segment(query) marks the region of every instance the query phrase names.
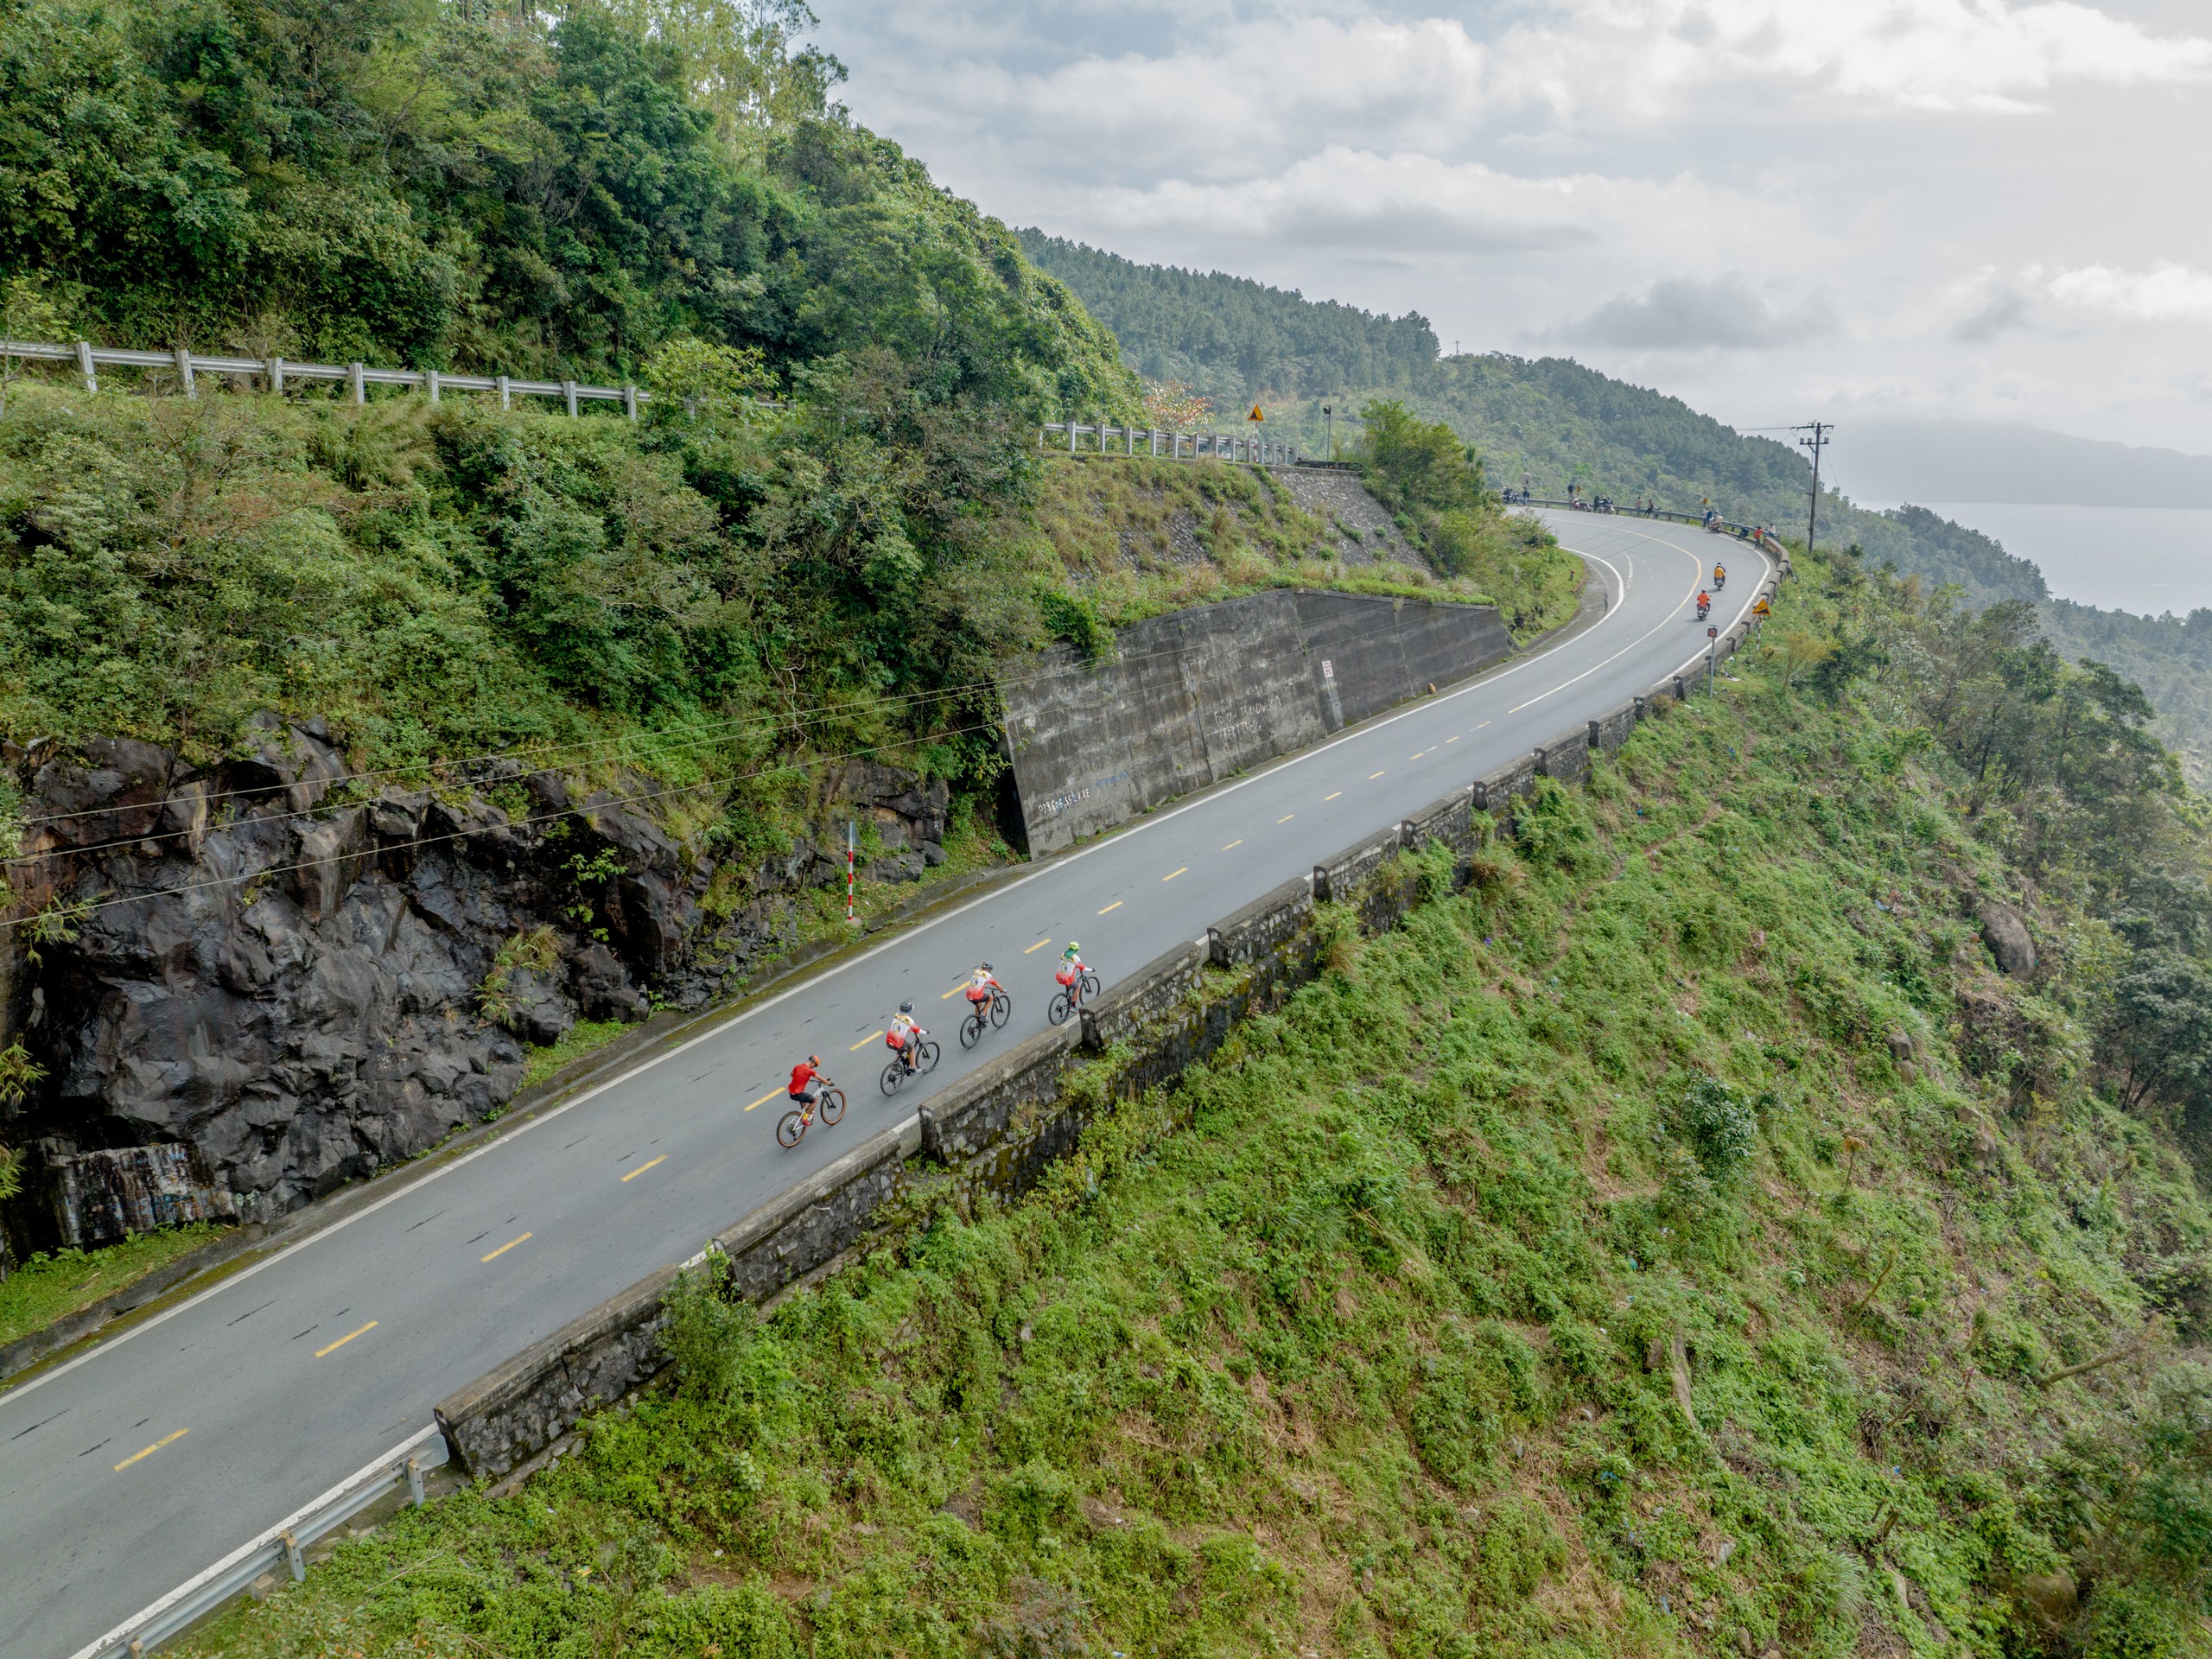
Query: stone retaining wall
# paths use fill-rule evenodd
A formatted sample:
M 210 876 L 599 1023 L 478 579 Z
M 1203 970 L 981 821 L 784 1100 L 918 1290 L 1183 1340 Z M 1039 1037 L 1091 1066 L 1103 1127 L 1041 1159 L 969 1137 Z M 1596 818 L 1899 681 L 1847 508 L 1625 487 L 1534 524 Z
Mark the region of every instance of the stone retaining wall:
M 1590 751 L 1611 753 L 1618 751 L 1631 734 L 1643 715 L 1642 698 L 1625 703 L 1588 722 L 1587 741 Z
M 1562 783 L 1580 781 L 1587 778 L 1590 747 L 1586 726 L 1562 735 L 1534 750 L 1537 774 Z

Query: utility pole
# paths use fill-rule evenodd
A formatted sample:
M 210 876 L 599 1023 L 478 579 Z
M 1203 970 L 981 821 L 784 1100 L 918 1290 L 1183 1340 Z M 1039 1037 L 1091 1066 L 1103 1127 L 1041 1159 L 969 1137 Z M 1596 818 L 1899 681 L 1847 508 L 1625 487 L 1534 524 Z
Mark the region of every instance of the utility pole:
M 1322 411 L 1325 416 L 1325 429 L 1326 433 L 1326 448 L 1328 458 L 1332 463 L 1337 459 L 1333 439 L 1333 405 L 1322 405 Z
M 1812 455 L 1812 484 L 1808 506 L 1808 556 L 1813 553 L 1820 488 L 1820 471 L 1821 450 L 1834 429 L 1834 424 L 1816 421 L 1808 425 L 1800 425 L 1790 429 L 1810 435 L 1798 439 L 1801 446 L 1809 448 Z

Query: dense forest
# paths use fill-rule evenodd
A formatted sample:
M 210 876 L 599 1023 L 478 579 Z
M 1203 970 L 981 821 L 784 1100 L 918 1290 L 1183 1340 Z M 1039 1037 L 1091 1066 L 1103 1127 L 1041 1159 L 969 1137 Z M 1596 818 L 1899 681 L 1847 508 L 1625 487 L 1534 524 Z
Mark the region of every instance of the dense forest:
M 119 378 L 94 401 L 60 380 L 16 379 L 0 419 L 0 730 L 13 740 L 122 735 L 219 755 L 257 708 L 331 718 L 358 766 L 404 766 L 518 742 L 623 741 L 629 764 L 734 775 L 756 771 L 765 747 L 838 751 L 900 736 L 973 745 L 978 728 L 955 697 L 883 709 L 884 696 L 977 684 L 1003 652 L 1050 638 L 1033 602 L 1033 464 L 1022 439 L 1041 407 L 1074 397 L 1134 410 L 1137 385 L 1078 302 L 1024 261 L 1014 237 L 824 103 L 836 67 L 778 30 L 795 8 L 727 8 L 753 29 L 740 41 L 658 27 L 700 9 L 575 5 L 564 16 L 415 0 L 355 3 L 108 5 L 38 0 L 0 10 L 0 254 L 14 334 L 645 382 L 662 394 L 645 423 L 388 396 L 359 412 L 312 389 L 279 400 L 212 382 L 192 401 Z
M 1030 229 L 1019 233 L 1031 263 L 1079 292 L 1090 313 L 1116 334 L 1131 365 L 1152 382 L 1180 382 L 1224 411 L 1263 394 L 1318 398 L 1344 388 L 1386 389 L 1410 386 L 1425 377 L 1436 359 L 1439 342 L 1425 320 L 1414 313 L 1393 321 L 1335 302 L 1316 302 L 1234 275 L 1137 264 L 1116 255 Z
M 1126 361 L 1152 381 L 1179 379 L 1214 399 L 1217 413 L 1249 397 L 1268 403 L 1269 418 L 1316 454 L 1326 441 L 1322 404 L 1332 404 L 1339 452 L 1357 443 L 1362 406 L 1378 395 L 1449 423 L 1484 456 L 1491 484 L 1560 496 L 1569 487 L 1692 512 L 1710 502 L 1732 518 L 1803 535 L 1809 481 L 1806 452 L 1784 438 L 1739 433 L 1671 396 L 1617 380 L 1567 359 L 1491 353 L 1439 357 L 1434 336 L 1418 316 L 1395 320 L 1229 276 L 1138 264 L 1027 230 L 1023 245 L 1116 333 Z M 1826 488 L 1820 508 L 1819 536 L 1938 585 L 1953 583 L 1976 607 L 2015 598 L 2039 606 L 2044 627 L 2068 657 L 2101 659 L 2147 688 L 2159 713 L 2158 733 L 2180 751 L 2192 780 L 2212 783 L 2212 619 L 2153 619 L 2052 600 L 2035 565 L 2007 553 L 1997 540 L 1916 506 L 1872 512 Z

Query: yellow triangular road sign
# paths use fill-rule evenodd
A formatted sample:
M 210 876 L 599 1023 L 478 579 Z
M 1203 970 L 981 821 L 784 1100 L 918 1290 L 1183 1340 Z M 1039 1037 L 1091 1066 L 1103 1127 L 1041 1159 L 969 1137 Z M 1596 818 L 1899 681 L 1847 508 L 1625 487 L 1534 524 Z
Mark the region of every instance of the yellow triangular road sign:
M 1251 422 L 1257 423 L 1262 422 L 1264 418 L 1261 407 L 1255 403 L 1253 406 L 1248 418 Z

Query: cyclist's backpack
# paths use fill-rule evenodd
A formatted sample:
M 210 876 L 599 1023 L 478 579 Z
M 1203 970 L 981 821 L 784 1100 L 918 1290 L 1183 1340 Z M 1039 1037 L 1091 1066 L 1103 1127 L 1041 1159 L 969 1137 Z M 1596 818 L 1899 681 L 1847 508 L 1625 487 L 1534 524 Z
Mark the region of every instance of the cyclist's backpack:
M 899 1030 L 894 1027 L 885 1033 L 885 1041 L 887 1047 L 896 1050 L 903 1047 Z
M 1073 984 L 1077 976 L 1073 969 L 1063 969 L 1056 972 L 1056 982 L 1064 988 Z

